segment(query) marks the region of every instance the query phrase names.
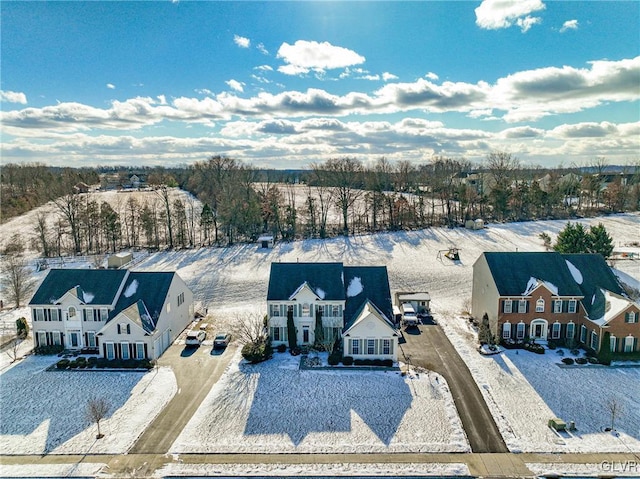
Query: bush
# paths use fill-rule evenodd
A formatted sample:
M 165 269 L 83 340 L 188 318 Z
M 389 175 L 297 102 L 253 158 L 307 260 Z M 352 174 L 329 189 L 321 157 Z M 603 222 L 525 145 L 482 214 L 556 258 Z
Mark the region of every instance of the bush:
M 34 349 L 34 354 L 39 355 L 50 355 L 59 354 L 62 350 L 63 352 L 63 346 L 61 345 L 54 345 L 50 346 L 39 346 L 35 348 Z
M 588 357 L 587 359 L 590 364 L 599 364 L 599 360 L 595 357 Z
M 525 343 L 524 348 L 524 349 L 537 354 L 543 354 L 545 353 L 545 349 L 542 345 L 534 343 Z
M 61 360 L 57 362 L 56 367 L 59 369 L 65 369 L 69 366 L 70 362 L 70 360 L 66 359 L 61 359 Z
M 548 349 L 553 350 L 557 349 L 557 343 L 555 341 L 551 340 L 549 341 L 548 342 Z
M 332 366 L 335 366 L 339 364 L 341 359 L 341 355 L 340 354 L 332 353 L 328 358 L 328 364 Z
M 17 335 L 21 338 L 26 338 L 28 335 L 29 330 L 29 326 L 26 319 L 23 317 L 21 317 L 16 320 Z
M 345 366 L 349 366 L 353 365 L 354 361 L 354 358 L 349 356 L 345 356 L 342 360 L 342 362 Z
M 290 350 L 290 354 L 294 356 L 300 355 L 302 351 L 301 350 L 301 349 L 297 346 Z
M 265 340 L 260 340 L 256 342 L 248 343 L 243 346 L 241 353 L 244 359 L 253 364 L 261 362 L 266 360 L 270 358 L 272 354 L 272 350 L 271 345 L 269 339 Z
M 582 365 L 587 364 L 588 361 L 587 358 L 581 357 L 579 357 L 575 359 L 575 361 L 576 363 Z
M 393 365 L 393 360 L 391 359 L 386 359 L 382 360 L 382 366 L 387 367 L 392 367 Z
M 98 361 L 99 358 L 97 357 L 89 357 L 87 360 L 87 361 L 89 364 L 93 364 L 95 365 Z
M 574 360 L 572 358 L 566 357 L 562 359 L 562 362 L 567 365 L 572 365 L 574 364 Z
M 82 357 L 78 357 L 75 361 L 79 364 L 88 362 L 87 361 L 87 358 L 80 356 Z
M 76 369 L 78 367 L 78 363 L 74 360 L 73 360 L 69 362 L 68 367 L 70 369 Z
M 578 349 L 571 349 L 570 352 L 573 356 L 579 356 L 580 352 Z
M 282 343 L 283 344 L 279 344 L 276 349 L 279 353 L 283 353 L 285 352 L 287 348 L 286 344 Z

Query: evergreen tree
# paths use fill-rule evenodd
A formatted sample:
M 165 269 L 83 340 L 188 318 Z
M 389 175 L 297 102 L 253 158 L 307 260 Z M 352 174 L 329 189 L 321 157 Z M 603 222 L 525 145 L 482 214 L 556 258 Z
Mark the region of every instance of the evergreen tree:
M 293 351 L 297 346 L 297 334 L 294 322 L 293 315 L 293 308 L 290 307 L 287 312 L 287 325 L 288 341 L 290 350 Z
M 603 338 L 600 350 L 598 354 L 598 359 L 602 364 L 609 365 L 611 364 L 612 356 L 610 345 L 610 339 L 611 335 L 610 332 L 606 331 L 603 336 Z
M 322 316 L 322 309 L 317 307 L 316 311 L 315 324 L 314 333 L 315 339 L 315 343 L 316 347 L 320 348 L 324 341 L 324 334 Z
M 478 337 L 480 344 L 486 344 L 491 345 L 495 344 L 495 340 L 490 328 L 489 320 L 487 312 L 485 313 L 480 324 L 478 333 Z
M 559 234 L 553 249 L 558 252 L 567 254 L 576 253 L 585 253 L 589 251 L 590 242 L 588 234 L 582 225 L 583 224 L 577 223 L 573 224 L 569 221 L 566 226 Z
M 604 258 L 608 258 L 613 253 L 613 242 L 611 236 L 607 232 L 603 224 L 601 223 L 596 226 L 590 226 L 589 239 L 590 245 L 589 252 L 601 254 Z

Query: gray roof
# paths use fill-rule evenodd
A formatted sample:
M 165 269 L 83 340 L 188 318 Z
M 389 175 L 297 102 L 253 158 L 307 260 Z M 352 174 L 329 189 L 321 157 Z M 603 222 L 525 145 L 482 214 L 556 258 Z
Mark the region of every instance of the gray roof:
M 271 267 L 267 297 L 267 300 L 288 300 L 291 296 L 303 283 L 307 282 L 310 288 L 317 294 L 318 290 L 324 291 L 324 300 L 345 300 L 345 291 L 342 278 L 343 270 L 343 263 L 272 263 Z
M 317 295 L 320 289 L 324 294 L 323 300 L 345 300 L 345 327 L 348 327 L 368 299 L 388 318 L 393 318 L 388 276 L 386 266 L 345 266 L 341 263 L 336 263 L 272 263 L 267 296 L 267 301 L 286 301 L 306 282 Z M 362 289 L 354 288 L 359 293 L 349 296 L 348 292 L 351 281 L 359 279 Z
M 31 299 L 29 305 L 38 305 L 55 304 L 65 294 L 75 287 L 79 298 L 87 304 L 100 305 L 108 305 L 113 303 L 119 288 L 127 272 L 126 270 L 75 269 L 51 269 Z
M 582 296 L 582 292 L 573 278 L 562 255 L 556 252 L 485 252 L 484 254 L 498 290 L 500 296 L 522 296 L 527 289 L 528 283 L 532 277 L 555 285 L 558 289 L 558 296 Z
M 113 317 L 133 304 L 141 302 L 148 312 L 153 321 L 143 323 L 143 328 L 148 332 L 152 331 L 155 327 L 155 322 L 160 314 L 169 290 L 175 272 L 131 272 L 128 277 L 125 285 L 113 311 L 111 316 Z M 145 308 L 141 308 L 141 316 Z

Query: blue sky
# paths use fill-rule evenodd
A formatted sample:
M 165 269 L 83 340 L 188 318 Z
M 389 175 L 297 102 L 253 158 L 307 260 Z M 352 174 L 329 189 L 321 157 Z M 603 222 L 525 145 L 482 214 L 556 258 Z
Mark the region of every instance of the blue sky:
M 470 2 L 2 2 L 0 97 L 2 101 L 2 162 L 42 162 L 53 165 L 183 165 L 221 153 L 260 166 L 294 169 L 334 157 L 353 156 L 367 163 L 380 157 L 424 163 L 438 155 L 480 162 L 492 151 L 509 151 L 525 164 L 546 166 L 586 164 L 601 156 L 613 163 L 628 164 L 640 162 L 640 2 L 556 2 L 537 0 L 489 0 Z

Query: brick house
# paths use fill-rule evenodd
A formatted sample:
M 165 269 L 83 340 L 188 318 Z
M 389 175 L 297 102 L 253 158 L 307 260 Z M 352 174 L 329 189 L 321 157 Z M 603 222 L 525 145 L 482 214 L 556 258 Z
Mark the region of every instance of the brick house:
M 472 315 L 479 320 L 487 313 L 493 335 L 503 340 L 516 340 L 533 339 L 537 341 L 573 341 L 597 352 L 601 349 L 605 331 L 611 334 L 610 345 L 613 352 L 639 352 L 640 324 L 640 305 L 626 296 L 614 274 L 599 254 L 562 254 L 555 252 L 484 252 L 473 265 Z

